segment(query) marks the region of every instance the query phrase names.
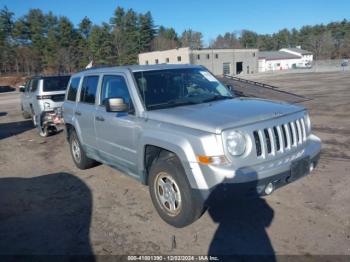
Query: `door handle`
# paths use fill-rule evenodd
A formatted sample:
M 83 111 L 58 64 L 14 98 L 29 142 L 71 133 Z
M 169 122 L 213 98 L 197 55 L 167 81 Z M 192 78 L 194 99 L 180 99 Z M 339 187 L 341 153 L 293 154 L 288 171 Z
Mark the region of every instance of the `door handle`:
M 96 115 L 95 120 L 100 121 L 104 121 L 105 119 L 101 116 L 97 116 Z
M 75 115 L 78 115 L 79 116 L 83 114 L 79 111 L 75 111 Z

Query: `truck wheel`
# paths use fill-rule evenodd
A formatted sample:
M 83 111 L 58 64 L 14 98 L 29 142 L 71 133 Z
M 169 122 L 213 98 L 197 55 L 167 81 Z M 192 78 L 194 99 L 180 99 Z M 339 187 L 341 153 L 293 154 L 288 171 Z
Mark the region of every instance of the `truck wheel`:
M 176 156 L 167 157 L 158 159 L 151 165 L 148 181 L 149 188 L 152 201 L 160 217 L 167 223 L 176 227 L 183 227 L 192 223 L 202 215 L 203 211 L 203 204 L 199 197 L 191 188 L 187 180 L 185 172 L 180 162 Z
M 29 114 L 25 111 L 24 110 L 22 105 L 21 104 L 21 109 L 22 115 L 24 119 L 28 119 L 31 118 L 30 114 Z
M 42 137 L 48 137 L 50 133 L 49 132 L 48 127 L 44 126 L 46 127 L 41 128 L 43 127 L 38 127 L 39 129 L 39 135 Z
M 37 127 L 38 120 L 36 115 L 35 114 L 35 113 L 32 107 L 31 108 L 31 112 L 32 122 L 34 127 Z
M 71 155 L 76 166 L 80 169 L 84 170 L 94 166 L 96 162 L 94 160 L 87 157 L 86 154 L 83 149 L 75 131 L 73 129 L 69 137 Z

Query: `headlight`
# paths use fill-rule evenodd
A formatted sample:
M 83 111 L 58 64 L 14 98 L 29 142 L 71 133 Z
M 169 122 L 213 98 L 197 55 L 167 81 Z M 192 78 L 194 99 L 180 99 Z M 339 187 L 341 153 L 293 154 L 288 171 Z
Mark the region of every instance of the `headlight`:
M 308 113 L 306 113 L 305 116 L 305 121 L 306 129 L 308 134 L 311 133 L 311 121 Z
M 227 149 L 230 154 L 234 156 L 238 156 L 243 154 L 245 152 L 246 148 L 246 140 L 243 134 L 237 131 L 232 131 L 228 133 L 226 140 Z

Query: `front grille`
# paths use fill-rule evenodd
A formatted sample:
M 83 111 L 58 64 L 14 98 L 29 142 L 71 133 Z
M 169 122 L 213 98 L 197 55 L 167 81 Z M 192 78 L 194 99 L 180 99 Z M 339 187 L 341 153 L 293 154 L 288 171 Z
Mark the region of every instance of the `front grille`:
M 306 132 L 304 119 L 302 118 L 283 124 L 264 128 L 253 131 L 253 137 L 255 141 L 256 155 L 259 157 L 265 157 L 269 155 L 274 155 L 279 152 L 287 151 L 302 144 L 306 141 Z
M 51 95 L 51 100 L 53 100 L 55 102 L 60 102 L 64 101 L 65 95 L 66 94 L 59 94 L 57 95 Z
M 254 131 L 253 134 L 255 142 L 257 156 L 261 156 L 262 154 L 261 145 L 258 133 L 257 131 Z

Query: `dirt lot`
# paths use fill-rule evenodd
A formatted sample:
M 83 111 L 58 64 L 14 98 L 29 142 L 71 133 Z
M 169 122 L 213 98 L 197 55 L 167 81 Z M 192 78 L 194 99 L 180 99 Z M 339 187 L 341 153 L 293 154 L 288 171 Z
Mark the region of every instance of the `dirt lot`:
M 83 172 L 75 168 L 63 133 L 44 139 L 39 137 L 28 121 L 22 119 L 19 108 L 19 93 L 0 94 L 0 254 L 183 254 L 195 254 L 202 255 L 210 253 L 231 254 L 350 254 L 350 102 L 350 73 L 325 73 L 293 74 L 253 78 L 271 84 L 280 86 L 285 90 L 315 98 L 304 104 L 310 109 L 314 132 L 322 138 L 324 148 L 318 168 L 309 176 L 277 191 L 269 197 L 253 200 L 226 203 L 205 213 L 199 221 L 183 229 L 177 229 L 169 226 L 160 219 L 152 205 L 148 192 L 148 188 L 108 167 L 102 165 Z

